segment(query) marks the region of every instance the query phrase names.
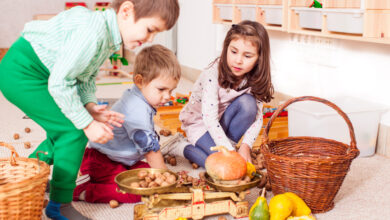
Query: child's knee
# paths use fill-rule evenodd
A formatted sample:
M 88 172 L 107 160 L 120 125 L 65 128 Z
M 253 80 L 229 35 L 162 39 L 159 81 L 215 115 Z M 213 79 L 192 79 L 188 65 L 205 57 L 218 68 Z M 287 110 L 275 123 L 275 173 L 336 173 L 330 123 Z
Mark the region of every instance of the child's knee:
M 256 100 L 254 96 L 249 94 L 242 94 L 238 99 L 240 106 L 242 112 L 243 110 L 243 113 L 249 116 L 255 117 L 257 112 L 257 105 Z

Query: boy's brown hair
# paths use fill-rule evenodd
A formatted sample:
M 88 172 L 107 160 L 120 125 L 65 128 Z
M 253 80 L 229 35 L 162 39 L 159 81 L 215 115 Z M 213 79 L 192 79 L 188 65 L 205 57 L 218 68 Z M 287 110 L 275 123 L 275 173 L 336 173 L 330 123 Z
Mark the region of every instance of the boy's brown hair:
M 154 79 L 160 76 L 160 74 L 171 77 L 175 80 L 179 81 L 181 76 L 181 68 L 179 63 L 175 55 L 172 51 L 161 45 L 156 44 L 145 48 L 140 51 L 136 57 L 134 68 L 134 74 L 137 75 L 137 74 L 141 75 L 144 83 L 149 83 Z
M 133 2 L 134 7 L 135 17 L 135 21 L 141 18 L 148 17 L 159 16 L 165 23 L 167 30 L 172 28 L 176 22 L 179 16 L 180 10 L 178 0 L 113 0 L 111 7 L 117 12 L 122 4 L 127 1 Z

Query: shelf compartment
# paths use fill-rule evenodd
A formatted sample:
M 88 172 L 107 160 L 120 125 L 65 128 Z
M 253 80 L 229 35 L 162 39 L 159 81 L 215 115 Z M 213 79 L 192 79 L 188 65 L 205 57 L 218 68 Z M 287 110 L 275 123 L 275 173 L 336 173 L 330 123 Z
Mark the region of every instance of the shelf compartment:
M 214 4 L 214 8 L 215 12 L 214 17 L 214 21 L 217 22 L 227 21 L 232 22 L 233 18 L 233 5 L 231 4 Z
M 261 10 L 260 9 L 260 14 L 262 18 L 261 20 L 266 24 L 273 25 L 279 25 L 281 26 L 283 22 L 283 9 L 282 5 L 260 5 L 258 6 Z
M 327 27 L 328 31 L 345 33 L 354 34 L 363 34 L 364 26 L 364 10 L 358 9 L 323 9 L 322 11 L 326 18 Z
M 238 12 L 238 16 L 240 21 L 245 20 L 249 20 L 256 21 L 257 19 L 257 9 L 256 5 L 243 5 L 237 4 L 236 7 Z
M 312 29 L 317 30 L 321 30 L 322 28 L 322 9 L 314 8 L 296 7 L 291 8 L 295 11 L 295 13 L 299 15 L 299 24 L 301 28 Z

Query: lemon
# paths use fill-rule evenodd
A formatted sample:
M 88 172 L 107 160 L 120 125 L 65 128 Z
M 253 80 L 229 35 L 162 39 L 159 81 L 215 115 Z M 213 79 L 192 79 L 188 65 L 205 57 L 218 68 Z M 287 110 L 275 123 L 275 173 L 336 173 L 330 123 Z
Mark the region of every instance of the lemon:
M 293 201 L 287 196 L 283 194 L 281 194 L 274 196 L 270 201 L 269 205 L 269 209 L 271 217 L 270 219 L 273 220 L 284 220 L 291 215 L 292 212 L 294 207 Z
M 293 201 L 294 205 L 294 207 L 292 212 L 292 216 L 306 216 L 311 214 L 311 210 L 310 209 L 306 204 L 303 199 L 302 200 L 299 196 L 292 192 L 287 192 L 283 194 L 287 196 Z

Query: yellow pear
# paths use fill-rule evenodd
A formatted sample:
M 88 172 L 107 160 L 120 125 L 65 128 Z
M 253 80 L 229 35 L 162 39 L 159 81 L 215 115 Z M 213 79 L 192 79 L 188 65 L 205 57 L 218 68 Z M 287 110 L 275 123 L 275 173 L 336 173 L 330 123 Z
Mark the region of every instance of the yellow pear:
M 299 196 L 292 192 L 287 192 L 283 194 L 290 198 L 293 202 L 294 203 L 294 207 L 292 212 L 292 216 L 306 216 L 311 214 L 311 210 L 310 209 L 306 204 L 303 199 L 302 200 Z
M 283 194 L 279 194 L 271 198 L 269 205 L 270 216 L 271 216 L 270 220 L 284 220 L 291 215 L 292 212 L 294 207 L 293 201 L 287 196 Z

